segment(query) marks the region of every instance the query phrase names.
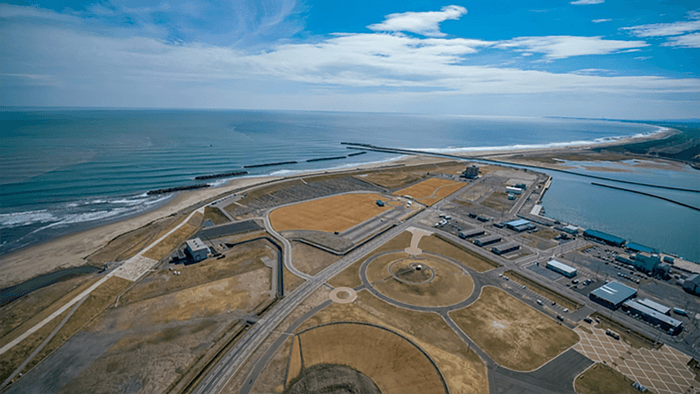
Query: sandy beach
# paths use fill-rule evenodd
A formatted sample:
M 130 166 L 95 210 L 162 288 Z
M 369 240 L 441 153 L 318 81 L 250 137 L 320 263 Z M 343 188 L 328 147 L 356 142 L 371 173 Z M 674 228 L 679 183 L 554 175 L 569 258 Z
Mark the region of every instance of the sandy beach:
M 233 191 L 287 178 L 267 176 L 236 179 L 230 181 L 224 186 L 179 193 L 163 206 L 138 216 L 61 237 L 41 244 L 28 247 L 0 257 L 0 268 L 4 271 L 0 281 L 0 288 L 4 288 L 23 282 L 36 276 L 60 269 L 88 264 L 85 258 L 99 249 L 117 236 L 144 226 L 156 220 L 187 209 L 190 211 L 201 206 L 203 202 Z M 587 145 L 540 149 L 533 149 L 468 152 L 458 153 L 464 157 L 486 157 L 493 159 L 525 155 L 534 157 L 539 154 L 560 155 L 576 152 L 590 152 L 591 148 L 666 138 L 678 131 L 672 129 L 668 129 L 663 132 L 645 136 Z M 316 170 L 296 174 L 292 177 L 307 176 L 315 174 L 336 173 L 361 169 L 373 169 L 385 166 L 412 165 L 441 161 L 446 159 L 427 156 L 408 156 L 387 162 L 373 163 L 332 170 Z M 519 160 L 507 160 L 515 163 Z

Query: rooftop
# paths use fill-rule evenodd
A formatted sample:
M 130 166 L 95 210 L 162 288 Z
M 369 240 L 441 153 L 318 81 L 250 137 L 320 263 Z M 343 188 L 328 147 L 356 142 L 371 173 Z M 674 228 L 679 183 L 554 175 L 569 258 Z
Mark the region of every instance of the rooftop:
M 508 222 L 506 222 L 505 225 L 515 227 L 531 223 L 527 220 L 523 219 L 517 219 L 519 220 L 515 220 Z
M 555 260 L 552 260 L 546 263 L 548 264 L 546 265 L 554 267 L 565 272 L 576 272 L 575 268 Z
M 623 305 L 653 317 L 658 320 L 663 321 L 673 327 L 678 327 L 683 323 L 678 320 L 663 314 L 640 303 L 632 300 L 628 300 Z
M 627 241 L 623 238 L 619 237 L 599 231 L 597 230 L 589 229 L 584 232 L 585 235 L 608 241 L 615 243 L 623 244 Z
M 594 290 L 590 294 L 616 305 L 621 303 L 638 293 L 636 289 L 627 286 L 615 281 L 612 281 Z
M 200 238 L 192 238 L 194 239 L 187 240 L 186 243 L 190 250 L 194 251 L 196 250 L 207 249 L 208 251 L 208 247 L 202 242 Z
M 653 248 L 633 242 L 629 242 L 624 246 L 627 248 L 637 252 L 644 252 L 652 254 L 657 253 L 659 253 L 657 249 Z

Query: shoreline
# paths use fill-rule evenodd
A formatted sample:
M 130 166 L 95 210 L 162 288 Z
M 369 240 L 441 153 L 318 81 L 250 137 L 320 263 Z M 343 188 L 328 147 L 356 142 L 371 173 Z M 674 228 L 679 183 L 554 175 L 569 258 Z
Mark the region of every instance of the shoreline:
M 206 204 L 207 200 L 215 200 L 225 194 L 271 182 L 323 174 L 336 174 L 361 170 L 370 170 L 399 165 L 408 166 L 442 161 L 446 159 L 420 155 L 416 156 L 402 155 L 395 158 L 362 164 L 351 164 L 315 170 L 301 170 L 283 175 L 257 175 L 230 179 L 224 185 L 191 191 L 179 192 L 162 205 L 151 210 L 107 224 L 100 224 L 92 228 L 69 234 L 37 244 L 29 245 L 0 257 L 0 265 L 5 273 L 0 280 L 0 289 L 16 285 L 40 275 L 67 268 L 89 265 L 85 258 L 101 248 L 117 236 L 142 227 L 158 219 L 191 210 Z M 551 148 L 534 148 L 514 150 L 499 150 L 470 152 L 459 156 L 465 159 L 497 155 L 529 154 L 580 151 L 590 151 L 594 148 L 653 140 L 662 140 L 681 131 L 664 127 L 660 132 L 642 136 L 632 136 L 614 141 L 609 141 L 584 145 Z M 652 160 L 667 160 L 661 158 Z

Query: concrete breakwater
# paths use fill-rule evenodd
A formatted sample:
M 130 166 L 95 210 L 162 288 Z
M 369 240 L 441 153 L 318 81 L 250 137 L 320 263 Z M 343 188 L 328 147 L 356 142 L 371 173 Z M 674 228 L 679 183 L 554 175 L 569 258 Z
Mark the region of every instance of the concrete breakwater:
M 360 151 L 362 152 L 356 152 L 348 154 L 348 157 L 351 157 L 365 154 L 368 152 L 364 151 Z
M 286 161 L 284 162 L 265 163 L 261 164 L 247 165 L 243 166 L 243 168 L 258 168 L 262 167 L 275 166 L 291 164 L 296 164 L 299 162 L 295 161 Z
M 205 183 L 203 184 L 198 184 L 186 186 L 182 186 L 169 188 L 157 189 L 148 191 L 146 195 L 152 195 L 165 194 L 180 191 L 193 190 L 202 188 L 206 188 L 212 185 Z
M 193 179 L 198 180 L 202 180 L 219 178 L 232 176 L 236 176 L 245 175 L 249 173 L 248 171 L 230 171 L 232 172 L 221 173 L 208 175 L 198 176 Z
M 348 157 L 346 156 L 337 156 L 335 157 L 329 157 L 321 158 L 309 159 L 305 161 L 307 162 L 313 162 L 326 161 L 344 159 Z

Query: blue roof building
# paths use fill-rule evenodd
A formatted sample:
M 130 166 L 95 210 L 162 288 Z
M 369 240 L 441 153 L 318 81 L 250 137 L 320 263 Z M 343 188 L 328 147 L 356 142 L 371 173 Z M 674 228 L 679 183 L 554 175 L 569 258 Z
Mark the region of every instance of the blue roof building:
M 589 298 L 594 301 L 602 305 L 614 310 L 618 308 L 626 301 L 637 295 L 637 290 L 615 281 L 611 281 L 596 289 L 589 293 Z
M 625 248 L 629 249 L 635 252 L 645 252 L 650 254 L 654 254 L 659 253 L 657 249 L 653 248 L 633 242 L 629 242 L 625 244 Z
M 584 230 L 584 236 L 602 241 L 607 244 L 620 247 L 625 244 L 626 240 L 622 238 L 616 236 L 592 229 Z

